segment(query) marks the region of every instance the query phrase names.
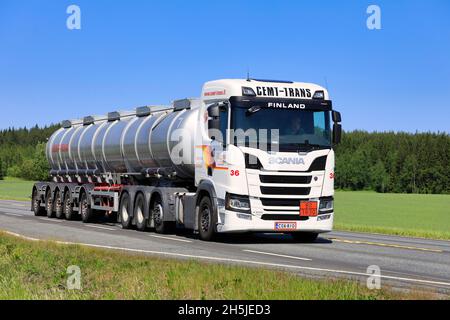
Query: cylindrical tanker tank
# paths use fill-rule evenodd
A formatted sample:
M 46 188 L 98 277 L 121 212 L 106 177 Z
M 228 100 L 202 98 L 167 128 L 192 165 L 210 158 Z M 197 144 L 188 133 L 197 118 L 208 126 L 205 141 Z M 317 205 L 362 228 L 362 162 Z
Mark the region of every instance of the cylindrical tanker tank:
M 194 177 L 194 136 L 197 125 L 198 109 L 182 108 L 176 109 L 167 107 L 154 109 L 149 107 L 142 107 L 131 113 L 124 113 L 112 112 L 106 117 L 86 117 L 82 122 L 63 122 L 62 128 L 55 132 L 49 140 L 47 147 L 47 157 L 51 167 L 51 174 L 61 176 L 82 176 L 99 175 L 111 173 L 118 174 L 130 174 L 137 175 L 152 172 L 170 172 L 173 177 L 188 179 Z M 180 143 L 184 146 L 179 153 Z

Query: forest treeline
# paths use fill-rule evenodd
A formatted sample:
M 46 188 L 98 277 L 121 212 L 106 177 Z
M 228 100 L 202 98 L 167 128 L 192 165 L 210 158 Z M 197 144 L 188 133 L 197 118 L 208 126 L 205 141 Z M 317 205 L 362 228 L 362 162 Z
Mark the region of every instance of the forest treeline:
M 363 131 L 354 131 L 343 134 L 342 142 L 336 149 L 336 187 L 341 189 L 360 190 L 373 190 L 384 193 L 431 193 L 435 194 L 450 193 L 450 135 L 446 133 L 396 133 L 392 132 L 370 133 Z
M 42 128 L 36 126 L 30 129 L 24 128 L 17 129 L 11 128 L 0 131 L 0 180 L 6 176 L 21 178 L 29 180 L 44 180 L 48 179 L 49 169 L 45 154 L 45 147 L 47 140 L 59 127 L 59 125 L 53 125 Z
M 443 193 L 450 194 L 450 135 L 446 133 L 405 133 L 352 131 L 343 133 L 342 143 L 336 148 L 336 188 L 351 190 L 373 190 L 384 193 Z M 49 169 L 45 156 L 45 144 L 48 138 L 58 128 L 57 124 L 42 128 L 35 127 L 30 129 L 9 129 L 0 131 L 0 178 L 7 176 L 16 177 L 31 180 L 43 180 L 47 178 Z

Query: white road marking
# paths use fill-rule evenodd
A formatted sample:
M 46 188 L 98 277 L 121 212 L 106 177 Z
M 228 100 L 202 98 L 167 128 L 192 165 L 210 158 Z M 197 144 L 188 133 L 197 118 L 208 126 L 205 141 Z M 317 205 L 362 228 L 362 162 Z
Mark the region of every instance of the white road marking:
M 312 261 L 312 259 L 299 257 L 293 256 L 284 255 L 272 253 L 258 251 L 248 250 L 244 250 L 242 251 L 252 253 L 259 254 L 273 256 L 287 258 L 299 260 L 308 261 Z
M 365 273 L 350 271 L 319 268 L 299 266 L 262 262 L 245 260 L 225 258 L 201 256 L 176 253 L 162 252 L 137 249 L 125 248 L 83 243 L 79 243 L 55 241 L 55 243 L 66 245 L 78 245 L 88 247 L 115 250 L 128 252 L 143 253 L 159 255 L 176 257 L 193 258 L 203 260 L 229 262 L 251 264 L 255 265 L 286 268 L 291 269 L 316 271 L 328 273 L 343 274 L 368 277 L 368 276 L 394 280 L 419 283 L 426 284 L 446 286 L 450 286 L 450 282 L 441 282 L 421 279 L 379 275 L 369 275 Z M 46 241 L 38 239 L 24 236 L 19 234 L 5 231 L 5 233 L 21 238 L 32 241 Z
M 192 243 L 192 241 L 183 239 L 179 239 L 175 238 L 162 236 L 156 235 L 148 235 L 151 237 L 163 239 L 176 241 L 188 243 Z
M 104 230 L 115 231 L 118 229 L 114 228 L 111 228 L 102 226 L 92 225 L 84 225 L 85 227 L 92 228 L 102 229 Z
M 19 214 L 9 213 L 3 212 L 4 215 L 12 216 L 23 217 L 24 215 Z
M 2 231 L 5 233 L 9 235 L 17 237 L 22 239 L 36 242 L 39 241 L 43 241 L 39 239 L 38 239 L 25 236 L 12 232 L 8 231 Z
M 52 219 L 46 218 L 37 218 L 40 220 L 47 222 L 60 223 L 64 222 L 65 221 Z
M 10 204 L 10 205 L 20 207 L 28 207 L 28 205 L 21 204 L 11 203 Z

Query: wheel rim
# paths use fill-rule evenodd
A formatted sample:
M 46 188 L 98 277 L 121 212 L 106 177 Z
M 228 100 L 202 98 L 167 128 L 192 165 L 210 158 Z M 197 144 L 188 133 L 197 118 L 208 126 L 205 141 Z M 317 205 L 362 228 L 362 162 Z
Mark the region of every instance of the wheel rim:
M 126 220 L 127 222 L 129 218 L 128 207 L 128 201 L 124 201 L 124 204 L 122 206 L 122 221 L 126 222 Z
M 62 206 L 61 197 L 59 193 L 58 194 L 56 198 L 55 209 L 57 215 L 60 216 L 62 212 Z
M 40 203 L 37 197 L 36 192 L 34 192 L 33 195 L 33 207 L 35 212 L 37 212 L 39 210 L 40 204 Z
M 201 227 L 202 231 L 207 232 L 209 231 L 210 225 L 210 210 L 208 206 L 204 206 L 201 212 Z
M 81 207 L 82 211 L 81 209 L 82 213 L 81 211 L 83 217 L 85 217 L 87 212 L 87 201 L 86 197 L 83 197 L 82 202 L 82 207 L 81 205 L 82 209 Z
M 71 206 L 71 204 L 69 198 L 70 197 L 66 197 L 65 204 L 65 214 L 68 215 L 70 214 Z
M 163 209 L 161 205 L 159 203 L 155 205 L 153 212 L 153 216 L 155 225 L 159 225 L 162 223 L 163 219 Z
M 52 209 L 52 198 L 51 200 L 50 195 L 47 199 L 47 209 L 48 213 L 51 213 Z
M 137 215 L 138 223 L 141 224 L 143 223 L 144 219 L 144 217 L 142 209 L 140 205 L 138 205 L 137 211 Z

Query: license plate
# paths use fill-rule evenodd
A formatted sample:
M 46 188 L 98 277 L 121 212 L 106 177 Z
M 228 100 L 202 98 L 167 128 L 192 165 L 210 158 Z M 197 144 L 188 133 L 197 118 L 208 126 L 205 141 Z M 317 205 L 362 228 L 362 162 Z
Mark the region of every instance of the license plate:
M 300 202 L 300 216 L 305 217 L 314 217 L 318 216 L 318 202 L 316 201 L 303 201 L 305 202 Z
M 277 231 L 290 231 L 297 230 L 297 223 L 295 222 L 275 222 L 275 227 L 273 228 Z

